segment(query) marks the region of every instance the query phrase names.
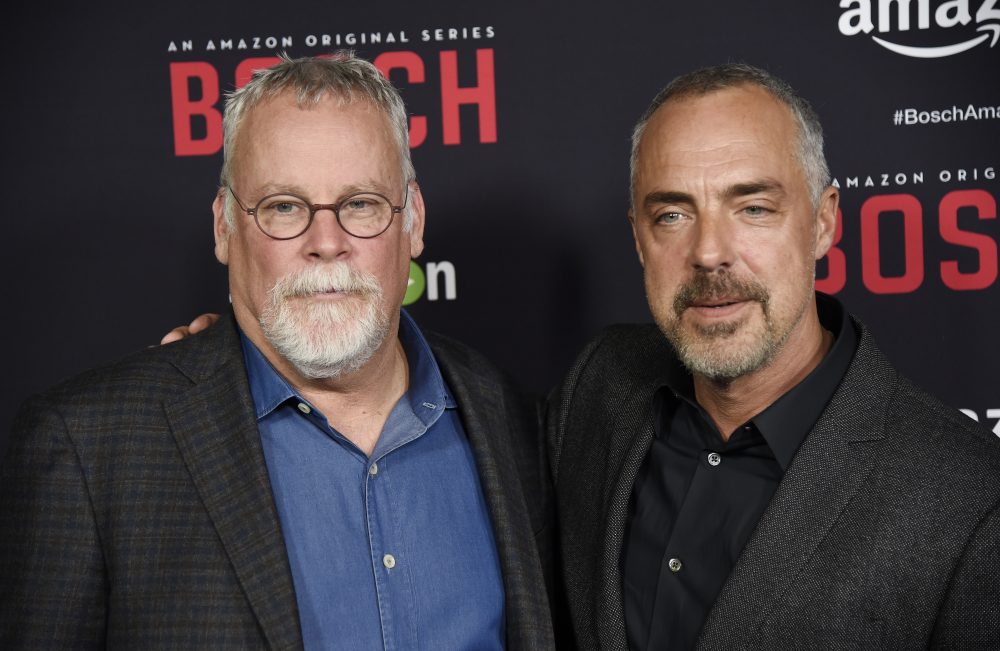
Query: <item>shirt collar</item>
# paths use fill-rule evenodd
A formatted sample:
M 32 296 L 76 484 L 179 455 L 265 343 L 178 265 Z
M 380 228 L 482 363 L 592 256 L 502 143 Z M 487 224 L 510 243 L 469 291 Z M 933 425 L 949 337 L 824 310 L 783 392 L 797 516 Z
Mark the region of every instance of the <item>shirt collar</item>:
M 852 360 L 858 344 L 858 335 L 843 306 L 833 297 L 817 292 L 817 308 L 821 325 L 836 337 L 830 350 L 815 369 L 794 387 L 749 421 L 761 433 L 783 470 L 787 469 L 798 449 L 819 418 L 845 374 Z M 675 395 L 701 410 L 695 398 L 692 377 L 679 361 L 675 360 L 664 378 L 664 383 Z
M 287 400 L 294 398 L 303 401 L 280 373 L 275 369 L 251 340 L 240 330 L 240 337 L 251 395 L 255 408 L 255 414 L 258 421 L 264 418 Z
M 457 404 L 447 387 L 432 351 L 417 325 L 405 310 L 400 310 L 400 318 L 399 337 L 408 360 L 410 380 L 409 388 L 406 394 L 415 413 L 420 414 L 432 409 L 436 412 L 445 408 L 456 408 Z M 421 418 L 427 426 L 431 423 L 427 418 Z
M 399 335 L 409 367 L 409 387 L 404 397 L 408 400 L 414 414 L 428 427 L 438 418 L 445 408 L 455 408 L 457 404 L 448 389 L 429 345 L 416 324 L 406 311 L 400 310 Z M 261 420 L 286 401 L 293 398 L 302 402 L 306 402 L 270 363 L 263 354 L 241 330 L 240 335 L 251 394 L 255 407 L 256 419 Z
M 823 412 L 844 376 L 857 348 L 858 336 L 845 310 L 835 298 L 817 292 L 817 305 L 821 325 L 835 336 L 834 344 L 819 365 L 805 378 L 759 414 L 751 420 L 763 436 L 783 469 L 787 469 L 796 452 Z

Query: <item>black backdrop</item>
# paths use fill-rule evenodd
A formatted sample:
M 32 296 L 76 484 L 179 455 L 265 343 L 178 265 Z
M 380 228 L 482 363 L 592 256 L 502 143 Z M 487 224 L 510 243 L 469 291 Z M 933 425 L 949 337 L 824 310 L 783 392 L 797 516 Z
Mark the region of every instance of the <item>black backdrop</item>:
M 225 271 L 213 258 L 210 209 L 221 159 L 213 140 L 217 92 L 232 89 L 240 63 L 286 50 L 295 57 L 349 47 L 389 69 L 425 136 L 413 154 L 429 211 L 425 253 L 418 262 L 429 286 L 409 308 L 422 325 L 460 338 L 483 350 L 530 388 L 543 392 L 558 380 L 581 345 L 606 323 L 650 320 L 626 218 L 628 130 L 656 91 L 677 73 L 726 61 L 748 61 L 781 75 L 813 102 L 827 129 L 827 156 L 842 191 L 843 235 L 834 257 L 820 263 L 819 281 L 868 322 L 888 356 L 915 381 L 1000 433 L 996 200 L 1000 134 L 1000 12 L 989 2 L 912 0 L 904 20 L 895 1 L 880 18 L 878 0 L 747 2 L 498 3 L 244 1 L 8 6 L 2 40 L 7 82 L 0 98 L 3 129 L 2 163 L 6 362 L 0 408 L 0 449 L 18 403 L 57 380 L 155 342 L 166 330 L 202 312 L 225 309 Z M 471 96 L 481 104 L 455 105 Z

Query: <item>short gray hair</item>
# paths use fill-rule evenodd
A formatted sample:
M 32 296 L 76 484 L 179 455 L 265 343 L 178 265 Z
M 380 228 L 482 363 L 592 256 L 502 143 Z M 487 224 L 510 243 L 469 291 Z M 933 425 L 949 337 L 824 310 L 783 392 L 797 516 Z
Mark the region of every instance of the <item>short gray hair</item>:
M 639 145 L 649 120 L 658 109 L 670 100 L 702 96 L 713 92 L 745 85 L 756 86 L 766 91 L 790 110 L 794 117 L 798 128 L 798 157 L 804 173 L 814 207 L 818 206 L 819 199 L 830 182 L 830 174 L 823 147 L 823 131 L 818 116 L 807 101 L 796 93 L 789 84 L 764 70 L 747 64 L 735 63 L 705 68 L 677 77 L 658 93 L 637 123 L 632 134 L 630 162 L 631 195 L 634 199 Z
M 223 118 L 224 150 L 220 182 L 224 188 L 231 184 L 238 135 L 243 122 L 252 109 L 265 101 L 285 92 L 293 92 L 300 107 L 317 104 L 328 95 L 338 98 L 342 105 L 349 104 L 357 100 L 366 101 L 385 115 L 391 126 L 392 134 L 397 146 L 405 184 L 416 178 L 410 154 L 407 111 L 399 92 L 370 62 L 355 56 L 352 51 L 342 50 L 329 56 L 292 59 L 285 53 L 279 54 L 280 62 L 272 67 L 255 71 L 247 84 L 226 95 Z M 231 194 L 227 192 L 225 215 L 229 225 L 233 224 L 233 204 Z M 409 231 L 412 225 L 413 214 L 407 201 L 403 226 L 404 231 Z

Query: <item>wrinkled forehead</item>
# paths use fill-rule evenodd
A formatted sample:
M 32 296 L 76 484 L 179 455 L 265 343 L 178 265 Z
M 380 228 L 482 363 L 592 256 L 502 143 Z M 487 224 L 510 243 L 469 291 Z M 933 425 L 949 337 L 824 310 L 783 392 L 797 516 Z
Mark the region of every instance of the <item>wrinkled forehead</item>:
M 688 170 L 707 171 L 736 166 L 782 169 L 791 166 L 797 167 L 798 132 L 792 111 L 766 91 L 755 86 L 739 86 L 695 96 L 686 96 L 669 100 L 652 115 L 642 136 L 638 147 L 636 189 L 670 171 L 681 174 Z
M 232 162 L 235 175 L 239 174 L 251 165 L 267 165 L 271 159 L 277 161 L 298 155 L 315 161 L 342 162 L 350 161 L 361 166 L 371 158 L 380 162 L 390 158 L 393 167 L 400 167 L 399 156 L 388 117 L 364 98 L 346 101 L 336 95 L 325 95 L 318 101 L 300 102 L 292 92 L 286 92 L 264 100 L 248 111 L 237 134 Z

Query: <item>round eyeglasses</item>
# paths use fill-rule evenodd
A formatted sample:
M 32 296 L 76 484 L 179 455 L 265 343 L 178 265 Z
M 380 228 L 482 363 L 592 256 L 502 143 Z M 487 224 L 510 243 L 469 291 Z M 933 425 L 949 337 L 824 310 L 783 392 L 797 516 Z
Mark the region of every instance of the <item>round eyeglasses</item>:
M 294 194 L 281 193 L 264 196 L 253 208 L 246 208 L 233 189 L 227 187 L 242 211 L 254 217 L 256 224 L 265 235 L 277 240 L 288 240 L 298 237 L 308 230 L 316 213 L 321 210 L 332 210 L 341 228 L 348 234 L 361 239 L 369 239 L 379 236 L 389 228 L 395 214 L 402 212 L 408 199 L 408 186 L 402 206 L 394 206 L 388 198 L 378 193 L 364 192 L 353 194 L 334 204 L 313 204 L 308 199 Z

